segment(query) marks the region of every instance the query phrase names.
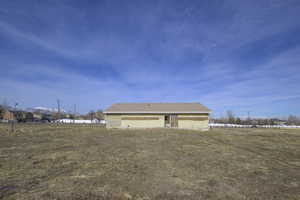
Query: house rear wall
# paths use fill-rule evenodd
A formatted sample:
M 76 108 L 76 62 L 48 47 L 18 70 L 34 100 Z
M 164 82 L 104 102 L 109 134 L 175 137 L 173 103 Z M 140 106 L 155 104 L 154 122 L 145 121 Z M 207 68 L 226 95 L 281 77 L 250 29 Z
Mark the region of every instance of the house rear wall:
M 107 128 L 161 128 L 165 127 L 165 115 L 163 114 L 111 114 L 107 114 L 106 113 L 105 118 L 107 122 Z M 183 129 L 193 129 L 208 130 L 208 114 L 178 114 L 178 128 Z

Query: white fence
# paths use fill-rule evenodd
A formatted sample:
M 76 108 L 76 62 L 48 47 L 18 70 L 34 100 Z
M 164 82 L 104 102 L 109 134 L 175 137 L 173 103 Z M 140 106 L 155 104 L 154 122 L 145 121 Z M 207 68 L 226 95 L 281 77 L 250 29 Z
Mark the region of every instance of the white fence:
M 58 119 L 60 120 L 55 120 L 54 123 L 59 123 L 74 124 L 106 124 L 106 121 L 104 120 L 96 120 L 98 119 L 90 120 L 82 120 L 66 119 Z
M 209 123 L 209 127 L 214 128 L 249 128 L 253 127 L 262 128 L 289 128 L 293 129 L 298 128 L 300 129 L 300 126 L 294 126 L 290 125 L 292 126 L 284 125 L 246 125 L 230 124 L 213 123 Z

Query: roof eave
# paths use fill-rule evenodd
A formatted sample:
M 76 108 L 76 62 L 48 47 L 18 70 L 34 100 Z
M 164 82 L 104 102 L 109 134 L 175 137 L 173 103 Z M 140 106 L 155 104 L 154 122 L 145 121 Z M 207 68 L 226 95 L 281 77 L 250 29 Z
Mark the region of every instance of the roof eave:
M 208 114 L 212 112 L 213 111 L 169 111 L 171 112 L 162 111 L 164 112 L 160 111 L 105 111 L 102 113 L 107 114 L 129 114 L 127 113 L 132 114 Z

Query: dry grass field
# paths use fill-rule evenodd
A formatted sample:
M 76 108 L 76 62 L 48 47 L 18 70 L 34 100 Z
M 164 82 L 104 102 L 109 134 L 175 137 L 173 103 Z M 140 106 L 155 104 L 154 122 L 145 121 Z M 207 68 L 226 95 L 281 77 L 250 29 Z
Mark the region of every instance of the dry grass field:
M 7 125 L 0 125 L 0 199 L 73 199 L 77 200 L 86 199 L 181 199 L 260 199 L 264 200 L 279 199 L 288 199 L 293 200 L 300 199 L 300 130 L 266 129 L 216 129 L 206 132 L 165 129 L 139 130 L 107 130 L 101 127 L 61 125 L 19 125 L 16 132 L 9 136 Z

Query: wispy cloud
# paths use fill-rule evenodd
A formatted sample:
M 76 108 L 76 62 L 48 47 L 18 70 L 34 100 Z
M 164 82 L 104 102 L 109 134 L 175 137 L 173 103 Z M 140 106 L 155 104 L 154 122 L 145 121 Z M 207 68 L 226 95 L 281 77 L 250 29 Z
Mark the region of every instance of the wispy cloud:
M 300 111 L 291 107 L 299 107 L 299 94 L 296 89 L 300 79 L 299 75 L 300 21 L 295 20 L 298 16 L 300 4 L 297 0 L 282 1 L 278 0 L 241 2 L 236 0 L 225 1 L 152 1 L 147 2 L 99 1 L 92 3 L 72 1 L 55 1 L 16 3 L 12 1 L 0 3 L 0 52 L 1 68 L 0 80 L 1 98 L 22 102 L 23 106 L 47 106 L 55 104 L 55 98 L 61 98 L 67 105 L 76 103 L 81 105 L 81 111 L 105 107 L 114 102 L 127 101 L 200 101 L 210 107 L 219 115 L 229 108 L 242 115 L 245 110 L 254 110 L 259 115 L 286 115 L 290 113 L 296 114 Z M 278 102 L 282 104 L 279 109 Z

